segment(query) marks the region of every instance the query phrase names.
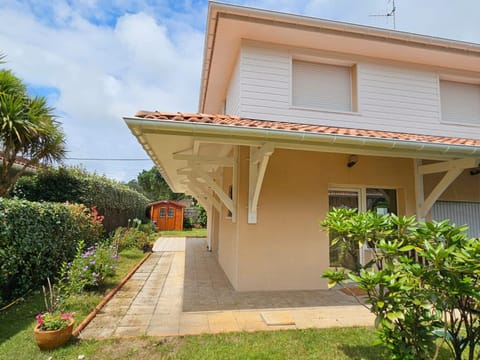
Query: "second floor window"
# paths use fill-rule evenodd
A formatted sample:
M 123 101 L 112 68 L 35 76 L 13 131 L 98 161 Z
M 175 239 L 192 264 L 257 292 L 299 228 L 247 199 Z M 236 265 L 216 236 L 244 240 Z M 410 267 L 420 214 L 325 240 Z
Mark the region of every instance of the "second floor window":
M 343 66 L 310 62 L 297 60 L 293 60 L 292 67 L 292 105 L 295 106 L 307 108 L 337 111 L 352 111 L 352 68 L 347 66 Z
M 463 124 L 467 124 L 480 125 L 480 85 L 452 81 L 440 80 L 440 87 L 442 121 Z

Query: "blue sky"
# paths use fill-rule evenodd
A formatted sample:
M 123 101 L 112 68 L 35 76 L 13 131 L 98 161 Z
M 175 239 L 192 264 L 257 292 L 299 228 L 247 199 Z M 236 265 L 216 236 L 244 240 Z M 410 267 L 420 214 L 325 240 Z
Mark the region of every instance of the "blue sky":
M 55 108 L 67 136 L 68 157 L 75 158 L 148 158 L 122 120 L 122 116 L 133 115 L 138 109 L 151 110 L 193 112 L 197 111 L 198 95 L 208 1 L 203 0 L 0 0 L 0 52 L 7 54 L 7 66 L 27 83 L 32 95 L 46 95 L 50 105 Z M 476 0 L 396 0 L 396 20 L 397 30 L 480 43 L 480 2 Z M 389 13 L 392 5 L 391 0 L 233 0 L 224 2 L 378 27 L 393 28 L 392 17 L 372 16 Z M 150 161 L 115 162 L 111 161 L 86 161 L 68 160 L 69 165 L 82 163 L 87 169 L 123 181 L 135 178 L 139 172 L 152 166 Z

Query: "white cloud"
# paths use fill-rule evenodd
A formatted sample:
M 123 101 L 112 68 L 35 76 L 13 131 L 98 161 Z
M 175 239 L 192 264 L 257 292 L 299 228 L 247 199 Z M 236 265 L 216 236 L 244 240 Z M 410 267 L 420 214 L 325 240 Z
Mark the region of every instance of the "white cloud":
M 7 54 L 8 66 L 27 82 L 36 86 L 51 87 L 58 89 L 59 93 L 52 104 L 62 115 L 63 128 L 67 133 L 69 157 L 143 158 L 147 157 L 122 120 L 122 116 L 132 115 L 139 109 L 157 109 L 167 111 L 196 111 L 197 105 L 203 41 L 203 34 L 189 26 L 184 26 L 181 33 L 171 35 L 166 25 L 147 13 L 124 14 L 119 17 L 113 27 L 91 23 L 64 2 L 54 7 L 56 19 L 53 25 L 39 20 L 30 12 L 13 7 L 9 9 L 0 7 L 0 30 L 1 51 Z M 141 169 L 150 167 L 151 163 L 84 162 L 89 169 L 125 180 L 135 177 Z M 67 27 L 65 19 L 71 19 Z M 92 0 L 90 7 L 96 6 Z

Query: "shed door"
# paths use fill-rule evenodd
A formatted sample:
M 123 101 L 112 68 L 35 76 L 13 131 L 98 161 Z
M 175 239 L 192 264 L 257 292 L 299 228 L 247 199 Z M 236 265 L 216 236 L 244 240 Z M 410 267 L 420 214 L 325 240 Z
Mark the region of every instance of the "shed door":
M 168 207 L 167 211 L 166 226 L 166 230 L 175 230 L 175 208 L 173 207 Z
M 160 207 L 159 210 L 158 221 L 157 226 L 159 230 L 168 230 L 167 227 L 167 207 Z
M 439 221 L 449 219 L 451 223 L 460 226 L 466 224 L 470 227 L 468 231 L 470 237 L 480 237 L 480 203 L 476 202 L 466 202 L 444 201 L 437 201 L 432 208 L 431 213 L 433 220 Z

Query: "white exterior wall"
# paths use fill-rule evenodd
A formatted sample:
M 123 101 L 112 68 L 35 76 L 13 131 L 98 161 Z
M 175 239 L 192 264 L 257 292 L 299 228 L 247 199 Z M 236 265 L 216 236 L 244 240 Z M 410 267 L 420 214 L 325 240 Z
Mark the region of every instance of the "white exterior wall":
M 342 64 L 356 65 L 356 76 L 357 88 L 353 90 L 353 98 L 357 98 L 357 112 L 347 112 L 324 111 L 317 109 L 303 109 L 293 107 L 291 99 L 291 71 L 292 58 L 303 59 L 304 54 L 308 52 L 308 61 L 315 61 L 316 57 L 308 50 L 302 53 L 297 49 L 291 49 L 259 43 L 244 41 L 241 49 L 239 62 L 240 76 L 240 109 L 232 114 L 248 118 L 301 123 L 402 132 L 407 132 L 443 136 L 475 138 L 480 139 L 480 118 L 478 126 L 462 126 L 441 121 L 441 112 L 439 82 L 439 72 L 409 65 L 402 66 L 364 60 L 346 59 L 345 55 L 337 60 Z M 319 62 L 327 62 L 322 56 L 317 56 Z M 336 63 L 330 56 L 329 61 Z M 228 94 L 236 94 L 233 90 Z M 238 84 L 232 87 L 238 89 Z

